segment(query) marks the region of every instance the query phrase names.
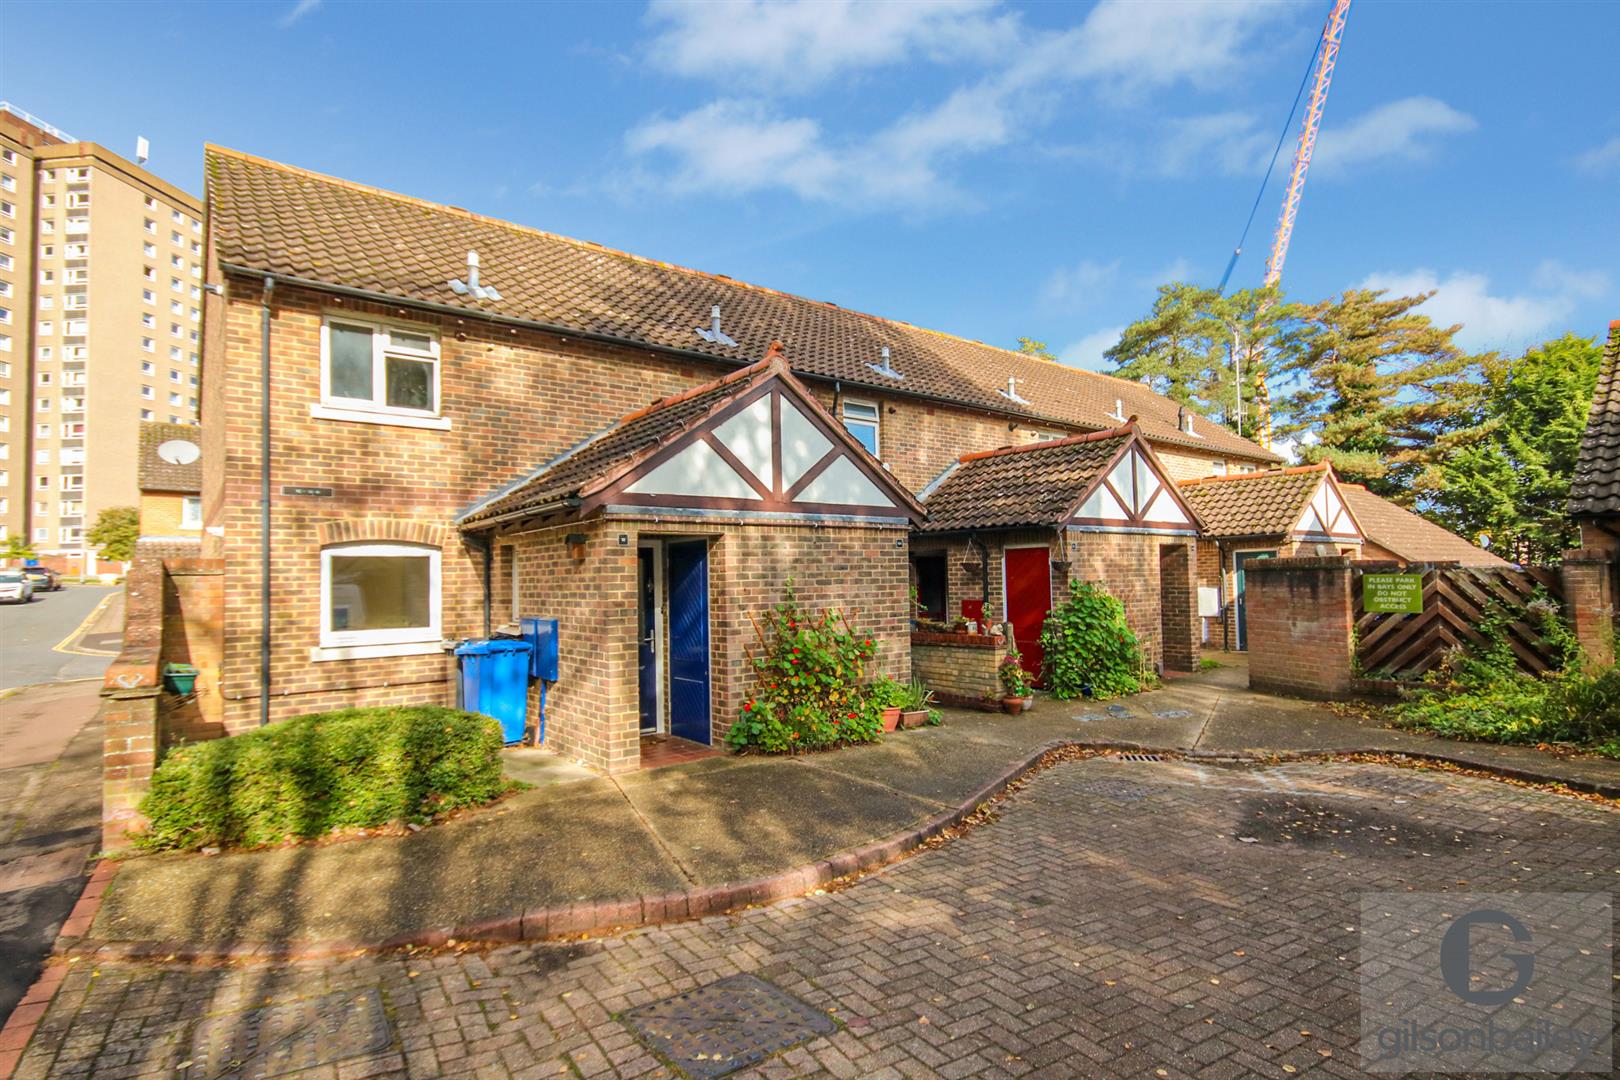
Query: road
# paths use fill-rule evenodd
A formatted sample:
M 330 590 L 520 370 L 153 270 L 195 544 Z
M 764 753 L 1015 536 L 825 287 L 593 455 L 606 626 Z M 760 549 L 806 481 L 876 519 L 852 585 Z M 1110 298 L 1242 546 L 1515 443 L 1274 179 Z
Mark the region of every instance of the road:
M 58 592 L 40 593 L 32 603 L 0 605 L 0 690 L 41 683 L 101 677 L 118 650 L 117 612 L 107 611 L 88 632 L 78 648 L 95 651 L 95 655 L 58 651 L 54 648 L 75 632 L 107 596 L 121 591 L 122 586 L 69 586 Z
M 1431 963 L 1363 963 L 1370 948 L 1428 957 L 1454 906 L 1476 893 L 1603 894 L 1620 882 L 1615 809 L 1460 774 L 1362 764 L 1216 765 L 1102 758 L 1061 764 L 1039 774 L 968 833 L 837 890 L 723 916 L 567 943 L 357 957 L 292 965 L 199 966 L 96 961 L 72 966 L 24 1054 L 18 1077 L 109 1075 L 158 1078 L 279 1075 L 297 1068 L 325 1077 L 671 1077 L 677 1063 L 691 1076 L 881 1078 L 994 1076 L 1200 1078 L 1362 1075 L 1362 1008 L 1380 1009 L 1385 991 L 1360 999 L 1360 976 L 1395 977 L 1426 993 L 1441 980 Z M 1592 969 L 1547 1015 L 1602 1033 L 1609 1021 L 1612 921 L 1606 907 L 1575 941 L 1573 924 L 1538 926 L 1537 947 L 1557 948 L 1558 965 Z M 377 903 L 419 882 L 377 880 Z M 1420 918 L 1406 916 L 1414 892 L 1439 908 Z M 798 1000 L 762 1010 L 771 985 Z M 262 887 L 250 873 L 219 889 Z M 178 905 L 219 900 L 199 894 L 171 898 Z

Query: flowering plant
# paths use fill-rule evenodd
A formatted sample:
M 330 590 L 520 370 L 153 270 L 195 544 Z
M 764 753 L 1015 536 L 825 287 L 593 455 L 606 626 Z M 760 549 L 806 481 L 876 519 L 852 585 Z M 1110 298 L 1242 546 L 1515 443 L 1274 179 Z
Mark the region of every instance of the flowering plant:
M 756 747 L 770 753 L 796 752 L 876 740 L 880 735 L 883 704 L 861 687 L 865 668 L 876 652 L 875 639 L 855 629 L 841 611 L 826 609 L 814 614 L 800 607 L 790 579 L 781 602 L 755 620 L 757 642 L 748 652 L 756 683 L 725 738 L 735 748 Z
M 1021 662 L 1021 653 L 1015 647 L 1005 655 L 998 668 L 998 672 L 1005 694 L 1009 697 L 1022 698 L 1028 696 L 1030 689 Z

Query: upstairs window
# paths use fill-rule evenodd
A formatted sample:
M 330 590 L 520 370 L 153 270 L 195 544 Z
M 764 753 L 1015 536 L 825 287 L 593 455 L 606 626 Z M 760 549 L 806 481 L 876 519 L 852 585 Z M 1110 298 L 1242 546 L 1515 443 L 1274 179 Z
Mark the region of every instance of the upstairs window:
M 842 420 L 845 427 L 865 449 L 875 457 L 879 457 L 879 435 L 880 407 L 872 402 L 845 399 L 842 406 Z
M 191 530 L 198 530 L 202 528 L 202 499 L 197 496 L 184 496 L 182 503 L 181 528 Z
M 323 404 L 340 408 L 424 417 L 437 415 L 439 396 L 439 342 L 431 334 L 395 327 L 331 320 L 323 328 Z

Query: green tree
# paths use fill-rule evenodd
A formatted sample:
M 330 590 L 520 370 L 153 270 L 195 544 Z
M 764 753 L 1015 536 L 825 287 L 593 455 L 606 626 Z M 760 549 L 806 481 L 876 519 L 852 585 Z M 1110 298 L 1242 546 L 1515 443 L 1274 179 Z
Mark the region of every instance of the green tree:
M 1595 341 L 1568 334 L 1529 350 L 1516 360 L 1494 356 L 1482 359 L 1479 390 L 1462 428 L 1467 434 L 1436 463 L 1438 482 L 1433 498 L 1434 515 L 1453 530 L 1471 537 L 1483 532 L 1491 536 L 1492 549 L 1521 564 L 1555 561 L 1562 550 L 1577 544 L 1576 530 L 1566 512 L 1569 491 L 1601 363 L 1601 349 Z
M 1273 373 L 1297 387 L 1278 404 L 1281 434 L 1313 433 L 1319 441 L 1305 450 L 1308 459 L 1328 459 L 1341 476 L 1407 503 L 1435 483 L 1432 467 L 1466 429 L 1470 405 L 1478 393 L 1475 364 L 1452 341 L 1460 326 L 1440 327 L 1413 310 L 1433 294 L 1392 298 L 1377 290 L 1348 290 L 1340 296 L 1299 308 L 1295 324 L 1278 347 L 1284 362 Z
M 36 557 L 36 552 L 32 545 L 24 535 L 9 537 L 4 548 L 0 550 L 0 558 L 5 560 L 28 559 Z
M 1295 310 L 1275 288 L 1243 290 L 1230 295 L 1184 283 L 1162 284 L 1150 314 L 1126 328 L 1119 342 L 1104 355 L 1117 366 L 1111 374 L 1144 382 L 1160 393 L 1238 429 L 1238 380 L 1243 382 L 1242 433 L 1253 436 L 1259 428 L 1255 406 L 1259 387 L 1268 381 L 1276 364 L 1275 352 L 1293 324 Z
M 1047 343 L 1027 337 L 1019 337 L 1017 352 L 1042 359 L 1056 362 L 1058 358 L 1050 352 Z
M 139 533 L 139 514 L 135 507 L 123 506 L 105 508 L 99 513 L 95 522 L 86 534 L 86 539 L 99 550 L 99 556 L 112 561 L 127 562 L 133 558 Z

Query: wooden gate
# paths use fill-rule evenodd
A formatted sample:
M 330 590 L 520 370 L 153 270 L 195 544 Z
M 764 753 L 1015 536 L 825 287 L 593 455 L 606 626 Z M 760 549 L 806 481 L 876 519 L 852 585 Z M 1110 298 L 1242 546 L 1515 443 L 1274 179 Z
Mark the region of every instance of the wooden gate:
M 1368 677 L 1406 679 L 1419 676 L 1438 663 L 1448 649 L 1465 644 L 1489 646 L 1489 639 L 1477 628 L 1490 616 L 1506 619 L 1500 630 L 1523 670 L 1538 674 L 1558 666 L 1560 658 L 1538 632 L 1527 607 L 1539 591 L 1561 604 L 1563 598 L 1560 574 L 1555 570 L 1413 566 L 1401 572 L 1422 574 L 1423 611 L 1419 614 L 1367 612 L 1363 606 L 1362 571 L 1356 570 L 1354 588 L 1356 654 L 1360 670 Z

